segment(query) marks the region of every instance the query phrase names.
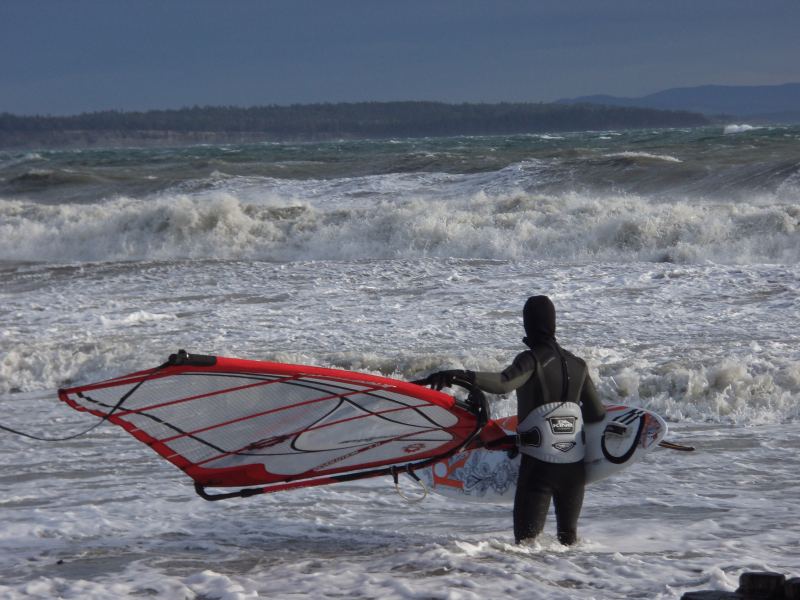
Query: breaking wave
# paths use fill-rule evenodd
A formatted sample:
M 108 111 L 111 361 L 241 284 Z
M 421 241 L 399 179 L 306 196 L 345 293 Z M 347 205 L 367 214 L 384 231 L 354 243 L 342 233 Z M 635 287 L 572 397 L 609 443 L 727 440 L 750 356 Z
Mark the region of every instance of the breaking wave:
M 762 424 L 800 418 L 800 363 L 788 360 L 764 363 L 750 359 L 725 359 L 707 364 L 681 364 L 677 362 L 638 373 L 628 369 L 618 372 L 606 387 L 617 393 L 621 402 L 642 405 L 674 421 L 721 422 L 740 424 Z
M 0 258 L 13 261 L 75 262 L 162 259 L 216 259 L 245 258 L 284 261 L 304 260 L 445 257 L 520 260 L 582 260 L 753 263 L 793 263 L 800 260 L 800 205 L 766 196 L 747 203 L 737 202 L 683 200 L 667 202 L 635 194 L 603 195 L 576 192 L 554 195 L 508 190 L 495 194 L 479 191 L 460 196 L 455 190 L 426 196 L 417 188 L 396 193 L 371 189 L 361 197 L 353 191 L 346 201 L 330 199 L 351 180 L 319 182 L 320 189 L 306 195 L 303 190 L 276 195 L 273 191 L 215 189 L 198 193 L 172 193 L 141 199 L 124 197 L 93 204 L 42 204 L 19 200 L 0 200 Z

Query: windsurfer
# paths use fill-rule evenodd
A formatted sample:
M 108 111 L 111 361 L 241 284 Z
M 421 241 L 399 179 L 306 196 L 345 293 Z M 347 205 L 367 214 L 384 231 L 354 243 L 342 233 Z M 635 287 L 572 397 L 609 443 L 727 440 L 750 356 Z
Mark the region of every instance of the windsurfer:
M 518 422 L 517 444 L 522 455 L 513 510 L 514 534 L 517 543 L 532 540 L 543 530 L 551 498 L 555 507 L 558 540 L 569 546 L 577 541 L 577 524 L 583 502 L 585 482 L 583 424 L 603 421 L 605 409 L 599 399 L 585 362 L 562 348 L 555 339 L 556 315 L 552 301 L 547 296 L 533 296 L 527 300 L 523 310 L 523 322 L 527 337 L 523 341 L 527 346 L 503 372 L 441 371 L 433 374 L 429 380 L 436 389 L 448 388 L 456 378 L 466 379 L 484 391 L 495 394 L 505 394 L 516 390 Z

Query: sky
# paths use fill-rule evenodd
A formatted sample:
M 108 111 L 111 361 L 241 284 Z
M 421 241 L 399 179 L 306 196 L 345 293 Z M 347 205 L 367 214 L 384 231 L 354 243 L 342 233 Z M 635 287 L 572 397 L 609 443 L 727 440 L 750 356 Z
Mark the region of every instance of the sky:
M 763 85 L 800 81 L 800 0 L 418 0 L 0 0 L 0 113 L 62 115 L 101 110 L 145 110 L 200 105 L 253 105 L 361 101 L 428 100 L 451 102 L 547 102 L 560 98 L 596 94 L 638 96 L 669 88 L 708 84 Z

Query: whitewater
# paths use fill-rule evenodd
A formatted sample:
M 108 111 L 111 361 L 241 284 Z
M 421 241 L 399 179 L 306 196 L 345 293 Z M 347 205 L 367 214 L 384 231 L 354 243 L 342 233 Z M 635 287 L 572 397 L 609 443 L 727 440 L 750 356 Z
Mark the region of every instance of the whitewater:
M 0 424 L 50 437 L 80 431 L 94 422 L 58 402 L 55 390 L 156 366 L 181 347 L 191 352 L 351 369 L 410 380 L 443 368 L 501 370 L 522 348 L 521 308 L 529 294 L 548 294 L 557 305 L 559 342 L 586 359 L 603 401 L 643 406 L 670 421 L 670 440 L 698 448 L 691 454 L 659 450 L 624 472 L 587 488 L 577 548 L 558 544 L 551 513 L 544 535 L 531 546 L 514 546 L 509 506 L 463 503 L 434 495 L 410 505 L 383 478 L 209 504 L 195 495 L 189 479 L 117 427 L 107 424 L 76 440 L 50 445 L 2 433 L 0 452 L 0 592 L 6 598 L 437 598 L 677 598 L 690 589 L 734 590 L 743 570 L 772 570 L 800 576 L 797 472 L 800 459 L 800 127 L 735 127 L 686 130 L 590 132 L 551 135 L 20 152 L 0 151 Z M 513 413 L 513 397 L 492 397 L 495 417 Z

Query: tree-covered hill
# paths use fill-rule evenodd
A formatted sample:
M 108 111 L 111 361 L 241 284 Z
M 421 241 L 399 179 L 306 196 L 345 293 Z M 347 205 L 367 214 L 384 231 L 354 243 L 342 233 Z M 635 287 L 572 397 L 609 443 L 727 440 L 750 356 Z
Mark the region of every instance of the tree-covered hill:
M 779 85 L 755 86 L 737 86 L 709 85 L 668 89 L 640 97 L 619 97 L 604 95 L 587 96 L 557 101 L 566 104 L 582 104 L 589 103 L 613 106 L 622 106 L 669 110 L 686 110 L 709 115 L 730 115 L 736 118 L 754 118 L 760 122 L 786 123 L 800 122 L 800 83 L 787 83 Z
M 6 113 L 0 114 L 0 145 L 7 147 L 37 143 L 50 146 L 58 143 L 88 145 L 116 139 L 129 142 L 200 141 L 226 138 L 248 140 L 303 140 L 506 134 L 569 131 L 697 126 L 709 123 L 705 116 L 684 111 L 668 111 L 629 107 L 524 103 L 476 104 L 451 104 L 432 102 L 364 102 L 352 103 L 249 107 L 198 107 L 140 112 L 103 111 L 70 116 L 19 116 Z

